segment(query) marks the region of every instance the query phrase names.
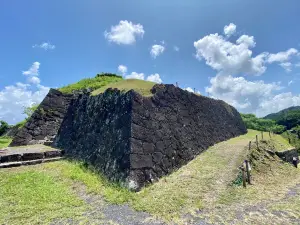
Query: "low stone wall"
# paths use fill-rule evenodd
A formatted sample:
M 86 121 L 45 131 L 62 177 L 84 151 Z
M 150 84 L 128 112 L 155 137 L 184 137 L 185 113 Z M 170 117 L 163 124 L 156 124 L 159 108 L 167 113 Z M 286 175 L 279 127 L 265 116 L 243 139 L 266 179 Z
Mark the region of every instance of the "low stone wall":
M 293 164 L 293 159 L 294 157 L 299 160 L 299 154 L 297 150 L 298 149 L 291 149 L 293 150 L 289 150 L 281 152 L 275 152 L 276 155 L 284 161 L 288 162 L 292 164 Z
M 63 94 L 59 91 L 55 89 L 50 89 L 49 93 L 41 103 L 38 108 L 33 114 L 26 124 L 21 128 L 17 132 L 14 136 L 14 138 L 10 146 L 17 146 L 34 144 L 41 143 L 46 139 L 50 139 L 57 134 L 59 128 L 67 110 L 71 101 L 74 97 L 74 95 Z

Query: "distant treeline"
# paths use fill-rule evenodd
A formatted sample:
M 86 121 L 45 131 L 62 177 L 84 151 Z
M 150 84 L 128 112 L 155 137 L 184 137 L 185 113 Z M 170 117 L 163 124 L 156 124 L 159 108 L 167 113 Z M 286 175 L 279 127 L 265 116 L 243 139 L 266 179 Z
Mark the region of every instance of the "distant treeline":
M 254 114 L 242 114 L 241 112 L 241 116 L 247 128 L 248 129 L 252 129 L 262 131 L 271 131 L 275 133 L 281 133 L 285 131 L 286 130 L 285 126 L 277 124 L 274 120 L 268 119 L 257 118 Z
M 293 128 L 300 124 L 300 107 L 298 106 L 296 107 L 291 107 L 287 109 L 281 111 L 277 113 L 271 114 L 265 117 L 265 119 L 270 119 L 274 120 L 277 124 L 285 126 L 288 130 Z

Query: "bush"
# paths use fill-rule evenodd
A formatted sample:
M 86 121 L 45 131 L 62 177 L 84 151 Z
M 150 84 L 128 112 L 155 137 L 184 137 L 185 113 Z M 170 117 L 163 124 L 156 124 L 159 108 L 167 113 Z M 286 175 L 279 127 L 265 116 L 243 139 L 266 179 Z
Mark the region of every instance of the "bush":
M 1 120 L 0 123 L 0 136 L 2 136 L 5 132 L 6 134 L 6 130 L 7 132 L 9 128 L 8 122 L 7 124 L 6 122 Z

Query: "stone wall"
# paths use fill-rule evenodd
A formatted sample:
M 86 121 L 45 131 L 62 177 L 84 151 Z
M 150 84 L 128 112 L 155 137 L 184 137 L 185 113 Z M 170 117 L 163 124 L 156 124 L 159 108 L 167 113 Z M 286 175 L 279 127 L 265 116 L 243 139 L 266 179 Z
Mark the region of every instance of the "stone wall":
M 152 90 L 153 96 L 149 97 L 144 97 L 134 91 L 130 91 L 124 94 L 117 90 L 109 90 L 98 96 L 81 95 L 72 101 L 55 141 L 55 146 L 65 150 L 65 154 L 70 157 L 86 161 L 94 166 L 110 179 L 126 184 L 131 189 L 138 190 L 146 184 L 152 182 L 182 166 L 213 144 L 246 133 L 246 129 L 238 112 L 232 107 L 222 101 L 196 95 L 170 85 L 155 85 Z
M 55 89 L 51 89 L 47 95 L 41 103 L 38 108 L 29 119 L 27 123 L 21 128 L 18 131 L 15 135 L 13 140 L 10 146 L 16 146 L 27 145 L 32 144 L 43 143 L 45 139 L 50 139 L 57 134 L 59 128 L 71 101 L 74 95 L 63 94 L 59 91 Z
M 289 150 L 281 152 L 275 152 L 275 154 L 283 160 L 292 164 L 293 164 L 293 159 L 294 157 L 299 160 L 299 154 L 297 150 L 298 149 L 293 149 Z
M 124 94 L 117 90 L 114 91 L 110 89 L 98 96 L 81 95 L 71 103 L 68 111 L 54 142 L 54 146 L 63 149 L 68 157 L 85 161 L 91 164 L 111 180 L 120 182 L 125 181 L 128 176 L 130 165 L 129 159 L 131 127 L 131 120 L 132 106 L 131 99 L 132 91 Z
M 236 109 L 222 101 L 196 95 L 171 85 L 155 85 L 152 91 L 154 95 L 150 98 L 134 93 L 133 94 L 132 126 L 130 164 L 130 175 L 128 179 L 130 184 L 138 189 L 146 183 L 154 181 L 187 163 L 210 146 L 214 144 L 248 132 L 239 114 Z

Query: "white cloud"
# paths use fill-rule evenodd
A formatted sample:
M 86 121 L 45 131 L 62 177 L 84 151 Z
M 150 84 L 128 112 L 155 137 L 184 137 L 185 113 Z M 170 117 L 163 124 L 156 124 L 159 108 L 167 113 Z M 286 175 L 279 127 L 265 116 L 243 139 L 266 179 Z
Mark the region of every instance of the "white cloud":
M 281 93 L 274 96 L 262 102 L 260 106 L 261 110 L 261 115 L 265 115 L 270 113 L 277 112 L 286 108 L 293 106 L 299 106 L 300 104 L 300 95 L 294 95 L 290 92 L 286 92 L 288 93 Z
M 31 47 L 36 48 L 41 48 L 47 51 L 48 50 L 52 50 L 56 48 L 56 46 L 51 44 L 52 43 L 45 42 L 43 43 L 38 45 L 36 44 Z
M 264 116 L 270 113 L 279 111 L 285 108 L 296 105 L 300 105 L 300 95 L 293 95 L 289 92 L 276 94 L 278 93 L 275 93 L 283 89 L 278 83 L 266 83 L 263 81 L 249 81 L 242 77 L 234 77 L 230 75 L 220 75 L 220 74 L 210 79 L 211 86 L 206 88 L 206 92 L 208 92 L 211 97 L 224 100 L 238 109 L 239 111 L 247 113 L 253 113 L 259 116 Z
M 146 80 L 149 81 L 157 83 L 162 83 L 162 79 L 161 79 L 159 74 L 157 73 L 153 74 L 152 74 L 148 76 Z
M 292 80 L 288 82 L 288 86 L 289 86 L 293 83 L 295 82 Z
M 174 51 L 178 52 L 180 50 L 178 46 L 174 46 L 173 50 L 174 48 Z
M 26 71 L 22 71 L 22 74 L 28 76 L 32 76 L 30 75 L 34 76 L 37 76 L 39 74 L 39 70 L 40 64 L 39 62 L 34 62 L 30 68 L 28 68 L 30 69 Z
M 239 37 L 236 42 L 238 44 L 244 44 L 250 48 L 253 47 L 255 47 L 256 43 L 254 40 L 254 37 L 253 36 L 243 35 Z
M 37 86 L 33 88 L 30 84 L 18 83 L 15 85 L 7 86 L 0 90 L 0 120 L 6 121 L 10 124 L 14 124 L 24 119 L 25 117 L 23 113 L 24 107 L 28 107 L 35 103 L 40 103 L 44 98 L 50 89 L 41 85 L 37 85 Z M 35 91 L 32 89 L 37 89 Z
M 265 58 L 267 57 L 267 53 L 262 53 L 256 56 L 257 57 L 252 57 L 252 52 L 249 48 L 255 46 L 254 38 L 247 36 L 241 36 L 238 40 L 239 43 L 235 44 L 228 41 L 224 39 L 224 37 L 216 33 L 217 34 L 211 34 L 200 39 L 193 44 L 196 49 L 196 56 L 199 60 L 204 59 L 209 66 L 218 71 L 223 72 L 226 74 L 247 74 L 260 75 L 266 71 L 266 68 L 264 64 Z
M 125 75 L 125 79 L 137 79 L 144 80 L 144 74 L 142 73 L 132 72 L 131 74 Z
M 194 90 L 190 87 L 188 87 L 183 90 L 185 90 L 189 92 L 195 93 L 194 92 Z
M 300 67 L 300 63 L 296 63 L 295 66 L 296 67 Z
M 285 62 L 278 64 L 283 68 L 284 68 L 286 72 L 291 72 L 292 70 L 292 64 L 289 62 Z
M 232 23 L 229 23 L 231 24 L 225 26 L 224 29 L 224 34 L 228 37 L 232 35 L 236 32 L 236 25 Z
M 104 34 L 105 38 L 110 42 L 113 42 L 117 44 L 122 44 L 127 45 L 134 44 L 136 41 L 137 36 L 142 38 L 145 32 L 142 25 L 140 24 L 134 24 L 131 22 L 126 20 L 124 21 L 121 20 L 118 25 L 112 26 L 110 32 L 105 31 Z
M 125 75 L 127 72 L 127 67 L 123 65 L 119 65 L 118 67 L 118 71 L 123 75 Z
M 296 55 L 298 52 L 298 50 L 294 48 L 292 48 L 288 49 L 289 50 L 283 52 L 279 52 L 275 54 L 269 54 L 268 59 L 267 57 L 267 61 L 268 63 L 279 62 L 285 62 L 289 60 L 290 60 L 291 56 Z
M 190 87 L 188 87 L 183 90 L 185 90 L 192 93 L 201 94 L 199 91 L 193 91 L 195 90 Z
M 155 59 L 156 57 L 160 55 L 165 51 L 165 47 L 161 45 L 153 45 L 151 48 L 151 49 L 150 53 L 153 58 Z
M 28 77 L 28 82 L 34 84 L 39 84 L 40 83 L 40 79 L 39 78 L 35 76 L 30 76 L 32 77 Z

